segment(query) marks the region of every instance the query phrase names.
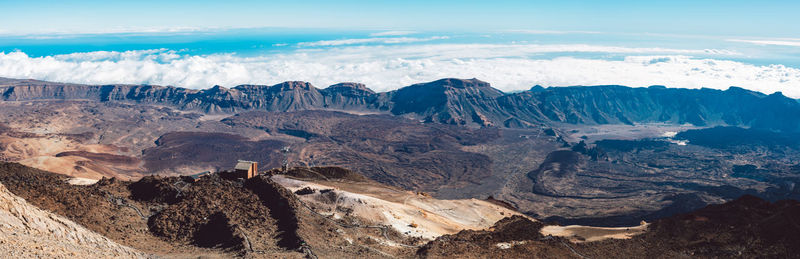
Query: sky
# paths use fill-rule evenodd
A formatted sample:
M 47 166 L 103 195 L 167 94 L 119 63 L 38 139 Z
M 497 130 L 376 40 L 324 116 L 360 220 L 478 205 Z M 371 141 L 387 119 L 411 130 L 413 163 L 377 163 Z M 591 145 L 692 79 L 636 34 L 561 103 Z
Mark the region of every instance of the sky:
M 0 77 L 23 78 L 86 84 L 147 84 L 170 85 L 199 89 L 217 85 L 232 87 L 241 84 L 274 84 L 291 80 L 307 81 L 321 88 L 340 82 L 360 82 L 377 91 L 388 91 L 412 84 L 446 77 L 479 78 L 506 92 L 523 91 L 533 86 L 612 85 L 726 89 L 735 86 L 769 94 L 777 92 L 800 99 L 800 25 L 800 1 L 573 1 L 470 1 L 355 1 L 351 0 L 333 1 L 151 1 L 72 1 L 0 0 Z
M 599 31 L 605 32 L 705 34 L 745 36 L 794 37 L 800 33 L 800 16 L 795 15 L 800 8 L 800 1 L 743 1 L 739 0 L 719 1 L 696 0 L 648 1 L 590 1 L 586 0 L 542 1 L 528 0 L 524 1 L 502 0 L 487 1 L 455 0 L 356 1 L 352 0 L 324 1 L 253 1 L 231 0 L 226 1 L 186 0 L 157 1 L 149 0 L 133 1 L 97 0 L 71 1 L 0 0 L 3 11 L 0 21 L 0 30 L 5 33 L 104 32 L 108 31 L 200 28 L 283 27 L 355 29 L 468 30 L 496 30 L 519 29 Z

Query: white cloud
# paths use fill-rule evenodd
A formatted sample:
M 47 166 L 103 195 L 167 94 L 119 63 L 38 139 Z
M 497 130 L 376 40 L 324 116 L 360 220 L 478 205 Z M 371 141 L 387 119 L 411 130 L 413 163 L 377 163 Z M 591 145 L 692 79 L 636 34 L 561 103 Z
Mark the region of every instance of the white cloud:
M 392 90 L 415 83 L 435 80 L 444 77 L 477 78 L 487 81 L 503 91 L 525 90 L 536 84 L 553 86 L 615 84 L 634 86 L 665 85 L 669 87 L 726 89 L 733 85 L 767 93 L 780 91 L 789 96 L 800 97 L 800 69 L 778 65 L 759 66 L 723 59 L 728 55 L 736 54 L 722 50 L 691 50 L 648 48 L 630 48 L 584 45 L 431 44 L 410 46 L 398 45 L 336 47 L 323 49 L 303 49 L 288 53 L 253 57 L 242 57 L 231 54 L 194 56 L 163 49 L 119 52 L 93 52 L 41 57 L 31 57 L 22 52 L 0 53 L 0 76 L 14 78 L 32 78 L 52 81 L 97 84 L 122 83 L 142 83 L 179 86 L 193 88 L 206 88 L 217 84 L 230 87 L 240 84 L 271 84 L 291 80 L 308 81 L 320 87 L 346 81 L 360 82 L 377 91 Z M 623 53 L 626 57 L 620 61 L 570 57 L 544 58 L 540 54 L 557 52 L 598 52 Z M 695 54 L 711 55 L 719 58 L 693 58 Z
M 153 26 L 149 27 L 135 26 L 127 26 L 125 27 L 114 27 L 103 29 L 95 29 L 51 30 L 47 29 L 35 31 L 20 31 L 0 30 L 0 35 L 15 36 L 22 36 L 27 39 L 57 39 L 72 38 L 84 35 L 117 34 L 175 34 L 188 33 L 207 32 L 230 29 L 234 27 L 202 27 L 180 26 Z
M 800 40 L 752 40 L 734 39 L 730 39 L 726 41 L 749 43 L 759 45 L 770 45 L 785 46 L 800 47 Z
M 297 44 L 298 46 L 303 47 L 310 47 L 333 46 L 350 45 L 370 43 L 396 44 L 401 43 L 409 43 L 430 41 L 435 40 L 447 39 L 450 37 L 444 36 L 433 36 L 425 38 L 403 37 L 389 37 L 367 38 L 351 39 L 331 40 L 327 40 L 311 42 L 302 42 Z
M 335 53 L 346 53 L 348 58 L 356 57 L 365 58 L 380 58 L 388 56 L 406 58 L 416 58 L 433 57 L 441 59 L 448 58 L 486 58 L 509 57 L 525 57 L 551 53 L 604 53 L 627 54 L 667 54 L 690 55 L 706 55 L 735 56 L 740 54 L 734 51 L 713 49 L 694 50 L 690 49 L 650 48 L 637 48 L 579 44 L 553 44 L 549 45 L 529 44 L 432 44 L 430 45 L 398 46 L 357 46 L 335 49 Z
M 602 32 L 590 31 L 568 31 L 548 30 L 508 30 L 506 31 L 514 33 L 533 34 L 599 34 Z
M 415 34 L 418 33 L 415 31 L 385 31 L 381 32 L 372 33 L 369 35 L 373 37 L 390 36 L 399 36 Z

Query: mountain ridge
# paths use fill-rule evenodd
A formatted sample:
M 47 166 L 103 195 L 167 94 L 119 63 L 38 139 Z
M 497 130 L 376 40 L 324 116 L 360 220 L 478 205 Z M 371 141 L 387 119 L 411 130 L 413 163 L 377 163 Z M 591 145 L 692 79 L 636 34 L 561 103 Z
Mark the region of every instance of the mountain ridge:
M 90 85 L 55 83 L 35 80 L 0 79 L 0 95 L 3 101 L 64 100 L 88 100 L 104 102 L 115 101 L 167 105 L 186 110 L 197 110 L 209 113 L 233 113 L 250 110 L 278 111 L 323 110 L 340 110 L 391 114 L 429 122 L 480 127 L 497 127 L 520 128 L 541 126 L 551 123 L 586 124 L 626 124 L 649 123 L 688 124 L 698 126 L 716 126 L 723 125 L 749 127 L 792 132 L 800 130 L 800 102 L 777 92 L 769 95 L 736 87 L 725 90 L 668 88 L 661 86 L 638 88 L 617 85 L 550 87 L 535 86 L 525 92 L 505 93 L 478 79 L 446 78 L 430 82 L 415 84 L 387 92 L 375 92 L 360 83 L 339 83 L 320 89 L 310 83 L 301 81 L 288 81 L 273 85 L 241 85 L 229 88 L 219 86 L 198 90 L 169 86 L 139 85 Z

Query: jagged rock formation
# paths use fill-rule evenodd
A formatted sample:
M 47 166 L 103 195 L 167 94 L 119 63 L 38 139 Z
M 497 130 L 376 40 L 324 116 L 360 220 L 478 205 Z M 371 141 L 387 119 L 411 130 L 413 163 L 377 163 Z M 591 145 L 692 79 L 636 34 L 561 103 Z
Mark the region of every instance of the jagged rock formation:
M 533 87 L 528 91 L 506 94 L 477 79 L 454 79 L 450 78 L 410 86 L 384 93 L 375 93 L 362 84 L 352 83 L 340 83 L 321 90 L 306 82 L 290 81 L 271 86 L 257 85 L 242 85 L 229 89 L 219 86 L 199 91 L 169 86 L 133 85 L 109 85 L 97 86 L 55 83 L 32 80 L 0 79 L 0 94 L 5 101 L 18 101 L 51 99 L 70 100 L 81 99 L 105 102 L 116 101 L 169 105 L 182 109 L 198 110 L 213 113 L 249 110 L 284 111 L 327 109 L 392 113 L 431 122 L 475 126 L 530 127 L 550 122 L 560 122 L 576 124 L 626 124 L 658 122 L 704 126 L 725 125 L 752 127 L 784 131 L 800 131 L 800 103 L 779 93 L 767 95 L 735 87 L 724 91 L 708 89 L 673 89 L 660 86 L 645 88 L 632 88 L 620 86 L 558 87 Z
M 10 192 L 4 185 L 0 183 L 0 256 L 7 258 L 54 258 L 66 256 L 70 257 L 93 258 L 146 258 L 145 254 L 128 247 L 122 246 L 107 238 L 91 231 L 65 218 L 43 210 L 36 207 Z

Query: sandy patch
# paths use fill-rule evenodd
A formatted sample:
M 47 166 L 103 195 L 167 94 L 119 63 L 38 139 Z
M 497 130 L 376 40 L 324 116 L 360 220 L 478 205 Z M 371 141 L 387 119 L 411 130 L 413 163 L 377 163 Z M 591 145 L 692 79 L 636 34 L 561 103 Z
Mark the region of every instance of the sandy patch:
M 339 218 L 350 216 L 354 216 L 370 224 L 391 226 L 394 230 L 409 236 L 432 239 L 445 234 L 453 234 L 466 229 L 487 229 L 501 219 L 509 216 L 522 214 L 485 201 L 475 199 L 455 200 L 439 200 L 426 195 L 400 191 L 393 188 L 382 188 L 369 183 L 358 183 L 365 186 L 359 188 L 360 193 L 353 192 L 353 184 L 344 183 L 340 185 L 350 190 L 345 190 L 333 182 L 320 183 L 303 181 L 276 175 L 272 179 L 290 190 L 294 191 L 307 187 L 317 190 L 312 194 L 298 195 L 301 200 L 312 207 L 321 214 Z M 391 197 L 386 200 L 378 197 Z M 326 189 L 325 193 L 319 192 Z
M 69 184 L 76 185 L 91 185 L 99 181 L 96 179 L 92 179 L 77 177 L 73 178 L 71 178 L 67 181 Z
M 544 226 L 540 232 L 544 235 L 550 235 L 568 238 L 573 242 L 591 242 L 609 239 L 628 239 L 634 236 L 645 232 L 649 224 L 645 223 L 641 225 L 629 227 L 596 227 L 575 225 L 563 226 Z

